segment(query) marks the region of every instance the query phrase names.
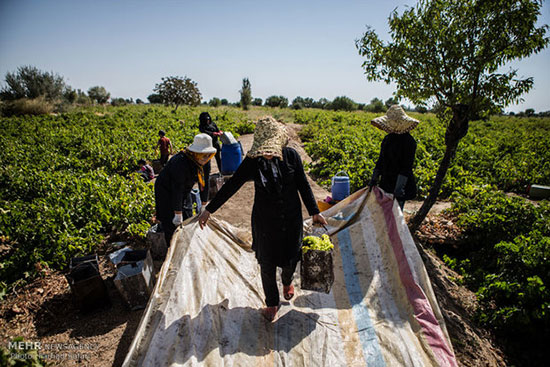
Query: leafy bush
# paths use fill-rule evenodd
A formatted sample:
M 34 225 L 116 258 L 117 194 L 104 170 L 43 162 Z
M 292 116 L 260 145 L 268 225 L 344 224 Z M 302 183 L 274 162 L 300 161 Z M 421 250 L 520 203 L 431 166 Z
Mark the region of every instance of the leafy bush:
M 503 333 L 513 335 L 528 335 L 532 337 L 549 338 L 548 331 L 550 327 L 550 233 L 550 202 L 543 201 L 535 205 L 521 198 L 506 195 L 489 188 L 475 189 L 463 194 L 452 195 L 453 202 L 452 211 L 457 217 L 456 223 L 460 226 L 468 240 L 468 246 L 464 247 L 459 260 L 446 258 L 448 263 L 459 269 L 464 277 L 465 283 L 477 293 L 480 303 L 477 316 L 482 323 L 487 324 Z

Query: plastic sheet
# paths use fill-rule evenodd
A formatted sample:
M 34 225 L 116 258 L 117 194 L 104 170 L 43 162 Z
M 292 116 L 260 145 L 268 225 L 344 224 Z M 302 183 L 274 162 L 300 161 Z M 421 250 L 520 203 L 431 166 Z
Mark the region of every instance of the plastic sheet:
M 196 219 L 189 220 L 176 231 L 153 293 L 124 363 L 125 366 L 341 366 L 457 366 L 456 361 L 443 320 L 423 264 L 398 206 L 378 188 L 369 193 L 363 189 L 323 213 L 329 222 L 328 229 L 334 244 L 334 265 L 335 279 L 331 292 L 327 294 L 296 289 L 296 296 L 289 302 L 283 302 L 275 322 L 269 323 L 261 316 L 259 309 L 264 306 L 259 267 L 247 241 L 230 225 L 212 219 L 204 230 L 200 230 Z M 300 280 L 295 278 L 294 285 L 300 284 Z

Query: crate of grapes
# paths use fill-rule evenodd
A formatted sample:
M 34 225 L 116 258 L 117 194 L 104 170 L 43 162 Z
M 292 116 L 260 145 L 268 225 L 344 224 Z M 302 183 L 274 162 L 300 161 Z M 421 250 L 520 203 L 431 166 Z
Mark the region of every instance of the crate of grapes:
M 333 260 L 333 246 L 328 235 L 324 234 L 320 237 L 314 236 L 308 236 L 303 239 L 302 252 L 302 257 L 300 269 L 301 281 L 301 289 L 329 293 L 334 281 Z

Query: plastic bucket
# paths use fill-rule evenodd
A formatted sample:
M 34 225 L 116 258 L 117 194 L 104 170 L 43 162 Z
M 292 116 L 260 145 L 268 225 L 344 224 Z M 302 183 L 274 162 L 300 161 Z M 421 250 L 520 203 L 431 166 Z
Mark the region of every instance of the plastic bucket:
M 242 161 L 242 151 L 241 146 L 238 142 L 234 144 L 226 144 L 222 145 L 221 154 L 221 166 L 222 164 L 221 170 L 222 174 L 231 174 L 235 172 L 239 166 Z
M 345 171 L 339 171 L 332 179 L 332 188 L 331 186 L 332 199 L 336 201 L 340 201 L 344 199 L 350 195 L 350 182 L 349 177 Z M 339 175 L 343 173 L 345 175 Z

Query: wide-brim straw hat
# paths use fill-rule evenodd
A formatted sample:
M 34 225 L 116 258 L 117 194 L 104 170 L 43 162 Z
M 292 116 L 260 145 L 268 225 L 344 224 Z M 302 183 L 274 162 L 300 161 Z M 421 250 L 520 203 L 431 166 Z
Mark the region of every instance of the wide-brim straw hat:
M 288 144 L 288 135 L 285 126 L 270 116 L 266 116 L 259 120 L 254 131 L 254 139 L 252 147 L 247 154 L 248 157 L 253 158 L 259 157 L 265 155 L 272 155 L 281 159 L 282 159 L 282 149 Z
M 212 140 L 210 136 L 204 133 L 202 133 L 195 136 L 193 142 L 187 149 L 192 152 L 198 153 L 202 153 L 211 154 L 217 152 L 216 148 L 214 148 L 212 144 Z
M 418 125 L 419 121 L 407 115 L 400 105 L 393 105 L 387 110 L 386 115 L 373 119 L 371 122 L 374 126 L 388 133 L 402 134 L 410 131 Z

